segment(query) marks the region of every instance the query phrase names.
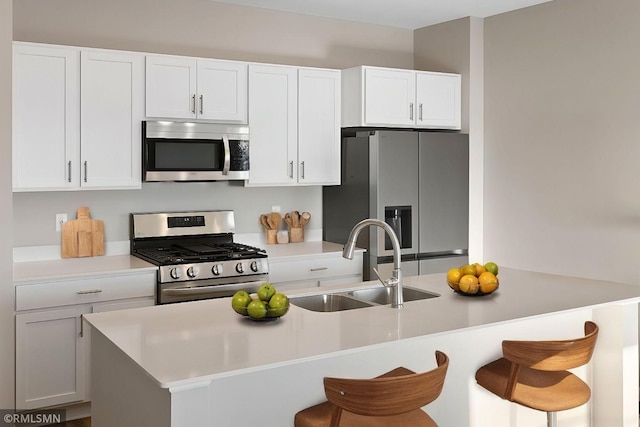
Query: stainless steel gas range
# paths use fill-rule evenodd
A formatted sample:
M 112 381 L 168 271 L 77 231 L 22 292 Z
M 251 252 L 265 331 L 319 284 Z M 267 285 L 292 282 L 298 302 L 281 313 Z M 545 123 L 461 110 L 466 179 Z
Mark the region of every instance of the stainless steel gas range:
M 131 254 L 159 266 L 157 282 L 156 303 L 162 304 L 230 296 L 240 289 L 255 293 L 261 284 L 268 280 L 268 261 L 266 250 L 234 242 L 235 221 L 233 211 L 204 211 L 199 212 L 145 213 L 131 213 Z

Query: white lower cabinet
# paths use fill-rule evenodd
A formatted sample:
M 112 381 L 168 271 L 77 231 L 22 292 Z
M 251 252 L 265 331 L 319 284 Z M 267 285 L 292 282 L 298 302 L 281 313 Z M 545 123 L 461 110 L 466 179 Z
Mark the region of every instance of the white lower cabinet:
M 156 271 L 151 271 L 144 274 L 93 277 L 43 283 L 21 284 L 16 286 L 16 409 L 24 410 L 89 401 L 90 378 L 89 361 L 90 338 L 82 323 L 82 316 L 87 313 L 116 310 L 154 305 Z
M 362 282 L 363 272 L 363 252 L 355 252 L 353 260 L 344 259 L 341 253 L 320 257 L 298 259 L 282 258 L 269 261 L 269 280 L 279 290 L 303 289 L 311 287 L 356 284 Z
M 22 314 L 16 314 L 16 409 L 30 409 L 81 401 L 85 399 L 85 377 L 86 349 L 80 336 L 80 319 L 86 307 L 74 307 L 70 308 Z

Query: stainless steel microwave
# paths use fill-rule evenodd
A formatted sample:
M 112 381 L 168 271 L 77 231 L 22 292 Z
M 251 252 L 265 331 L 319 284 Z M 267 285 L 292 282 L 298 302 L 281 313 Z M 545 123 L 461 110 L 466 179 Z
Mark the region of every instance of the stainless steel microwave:
M 230 180 L 247 180 L 249 176 L 249 131 L 248 126 L 220 124 L 156 121 L 142 121 L 142 136 L 143 182 L 170 181 L 207 181 Z

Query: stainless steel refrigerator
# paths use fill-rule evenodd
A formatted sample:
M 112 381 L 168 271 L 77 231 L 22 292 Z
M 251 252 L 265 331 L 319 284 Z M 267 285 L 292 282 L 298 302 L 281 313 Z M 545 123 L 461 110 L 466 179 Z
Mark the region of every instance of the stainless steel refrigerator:
M 441 272 L 468 263 L 468 241 L 469 161 L 468 134 L 411 130 L 357 130 L 343 129 L 342 145 L 341 186 L 323 187 L 323 240 L 344 244 L 352 227 L 363 218 L 375 218 L 386 221 L 395 230 L 401 244 L 403 276 Z M 377 268 L 383 277 L 388 277 L 393 267 L 391 243 L 380 227 L 369 227 L 368 233 L 364 231 L 359 235 L 358 246 L 366 249 L 364 279 L 375 279 L 372 268 Z

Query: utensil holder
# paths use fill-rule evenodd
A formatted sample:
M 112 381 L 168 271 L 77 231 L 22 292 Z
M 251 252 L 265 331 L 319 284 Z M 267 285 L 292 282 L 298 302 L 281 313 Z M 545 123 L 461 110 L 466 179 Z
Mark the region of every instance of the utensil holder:
M 289 231 L 290 237 L 290 242 L 293 243 L 303 242 L 304 240 L 304 228 L 300 227 L 290 227 Z
M 266 236 L 267 244 L 277 244 L 277 230 L 266 230 Z

